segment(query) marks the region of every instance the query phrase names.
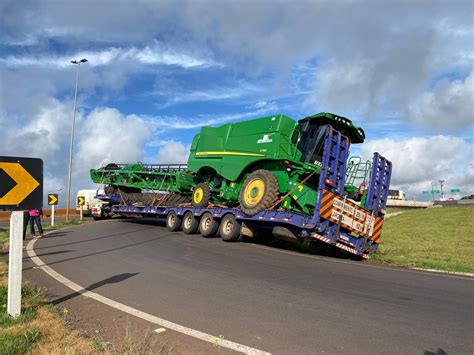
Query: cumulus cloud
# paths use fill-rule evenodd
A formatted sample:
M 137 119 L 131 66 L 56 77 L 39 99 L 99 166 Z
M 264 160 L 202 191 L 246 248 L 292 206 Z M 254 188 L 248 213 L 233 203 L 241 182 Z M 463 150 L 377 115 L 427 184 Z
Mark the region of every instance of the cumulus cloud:
M 88 115 L 84 116 L 79 112 L 76 118 L 76 130 L 73 160 L 73 176 L 72 195 L 79 189 L 94 186 L 89 177 L 89 169 L 100 166 L 108 162 L 122 162 L 139 161 L 145 156 L 144 145 L 153 132 L 146 120 L 135 115 L 124 115 L 116 109 L 108 108 L 97 108 Z M 0 131 L 0 149 L 2 155 L 34 157 L 44 159 L 44 169 L 45 193 L 56 193 L 58 189 L 63 189 L 60 193 L 61 205 L 65 206 L 65 195 L 67 187 L 67 175 L 69 156 L 69 149 L 71 122 L 71 107 L 68 102 L 63 103 L 55 99 L 49 99 L 35 116 L 31 117 L 27 122 L 10 124 L 7 131 L 3 129 L 4 116 L 0 116 L 2 127 Z
M 410 105 L 408 109 L 408 118 L 419 125 L 433 130 L 446 129 L 453 131 L 460 131 L 474 122 L 474 72 L 471 72 L 467 78 L 463 81 L 459 80 L 449 81 L 446 79 L 442 80 L 436 84 L 433 90 L 425 92 L 415 99 Z
M 460 187 L 465 193 L 474 190 L 474 166 L 473 146 L 472 142 L 467 142 L 460 137 L 439 135 L 430 137 L 413 137 L 405 139 L 395 139 L 389 138 L 367 141 L 361 148 L 362 155 L 368 157 L 376 150 L 393 162 L 392 186 L 399 188 L 412 194 L 418 194 L 423 190 L 429 190 L 432 182 L 436 182 L 440 179 L 445 179 L 448 187 Z
M 164 144 L 159 150 L 157 154 L 156 161 L 159 163 L 187 163 L 189 155 L 190 148 L 190 144 L 183 144 L 182 142 L 174 141 L 169 141 Z

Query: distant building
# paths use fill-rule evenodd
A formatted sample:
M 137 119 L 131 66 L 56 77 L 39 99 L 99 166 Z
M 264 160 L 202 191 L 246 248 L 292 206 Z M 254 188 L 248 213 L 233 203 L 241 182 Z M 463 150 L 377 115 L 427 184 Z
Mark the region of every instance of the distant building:
M 388 199 L 397 200 L 406 200 L 406 196 L 405 192 L 404 192 L 400 190 L 389 190 Z

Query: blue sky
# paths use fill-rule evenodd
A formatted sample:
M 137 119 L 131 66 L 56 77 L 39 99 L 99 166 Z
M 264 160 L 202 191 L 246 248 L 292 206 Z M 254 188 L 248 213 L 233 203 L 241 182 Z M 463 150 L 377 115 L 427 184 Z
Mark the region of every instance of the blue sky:
M 370 156 L 373 151 L 379 151 L 394 162 L 393 185 L 413 194 L 428 189 L 432 181 L 445 178 L 449 187 L 460 187 L 465 194 L 474 193 L 473 124 L 473 3 L 469 1 L 262 1 L 168 1 L 14 1 L 0 0 L 0 9 L 3 19 L 0 26 L 0 155 L 40 156 L 45 162 L 45 193 L 65 188 L 75 68 L 68 60 L 86 57 L 90 62 L 81 65 L 78 120 L 74 154 L 74 189 L 90 187 L 87 169 L 112 161 L 176 162 L 186 160 L 189 143 L 202 125 L 213 125 L 279 113 L 298 119 L 322 111 L 334 112 L 346 116 L 365 129 L 367 140 L 364 145 L 352 147 L 354 153 Z

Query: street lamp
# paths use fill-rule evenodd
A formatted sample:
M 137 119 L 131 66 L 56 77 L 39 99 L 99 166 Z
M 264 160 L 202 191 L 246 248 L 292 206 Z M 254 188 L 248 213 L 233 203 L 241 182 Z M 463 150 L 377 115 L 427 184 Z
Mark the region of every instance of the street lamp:
M 71 184 L 72 163 L 73 149 L 75 122 L 77 102 L 77 96 L 79 76 L 79 72 L 80 64 L 89 61 L 84 58 L 79 60 L 72 60 L 71 63 L 77 65 L 76 77 L 75 90 L 74 101 L 73 116 L 71 132 L 70 151 L 69 159 L 68 182 L 67 195 L 66 216 L 66 221 L 69 221 L 70 194 Z

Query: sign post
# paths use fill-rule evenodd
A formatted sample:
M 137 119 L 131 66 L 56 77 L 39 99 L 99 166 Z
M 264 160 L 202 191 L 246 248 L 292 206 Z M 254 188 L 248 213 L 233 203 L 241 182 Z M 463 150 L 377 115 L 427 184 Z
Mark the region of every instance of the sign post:
M 48 194 L 48 205 L 50 205 L 52 206 L 51 219 L 51 226 L 54 226 L 55 208 L 55 205 L 59 204 L 58 203 L 58 194 Z
M 80 221 L 84 220 L 83 219 L 83 207 L 85 203 L 85 197 L 83 196 L 78 196 L 77 199 L 77 205 L 80 206 Z
M 21 305 L 21 290 L 22 274 L 23 230 L 24 216 L 23 211 L 14 211 L 11 216 L 10 223 L 9 257 L 9 266 L 7 311 L 10 316 L 14 318 L 18 317 L 20 315 Z
M 12 211 L 10 222 L 9 259 L 8 288 L 7 311 L 10 316 L 15 318 L 19 316 L 21 311 L 21 296 L 23 237 L 23 225 L 24 219 L 23 210 L 38 209 L 42 209 L 43 181 L 43 163 L 42 159 L 32 158 L 10 157 L 0 156 L 0 210 L 8 210 Z

